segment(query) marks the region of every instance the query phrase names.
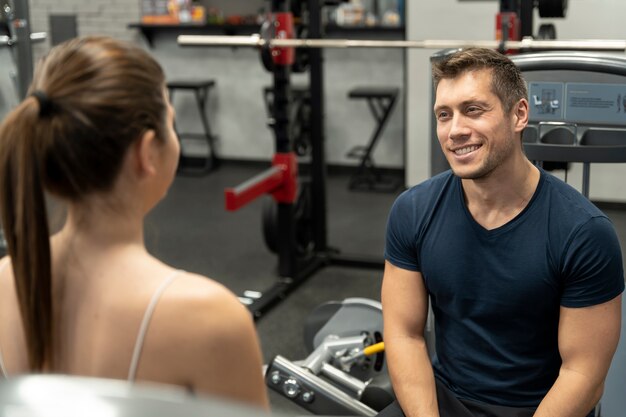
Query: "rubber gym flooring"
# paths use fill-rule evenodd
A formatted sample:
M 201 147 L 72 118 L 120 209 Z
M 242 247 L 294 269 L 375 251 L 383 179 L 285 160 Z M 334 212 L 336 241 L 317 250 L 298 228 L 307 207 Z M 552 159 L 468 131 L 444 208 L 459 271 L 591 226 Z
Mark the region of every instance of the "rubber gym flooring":
M 146 221 L 146 243 L 149 250 L 159 258 L 176 267 L 208 276 L 222 283 L 238 295 L 245 290 L 265 290 L 276 281 L 276 258 L 266 247 L 263 240 L 261 218 L 262 202 L 258 200 L 235 212 L 225 212 L 223 190 L 238 184 L 262 171 L 264 166 L 224 162 L 220 168 L 204 176 L 177 176 L 166 198 L 151 212 Z M 311 310 L 317 305 L 332 300 L 342 300 L 349 297 L 365 297 L 379 300 L 382 271 L 341 267 L 329 267 L 320 270 L 256 323 L 266 363 L 278 353 L 291 360 L 304 359 L 308 353 L 304 348 L 302 324 Z M 329 174 L 327 184 L 328 243 L 343 252 L 382 258 L 385 226 L 388 211 L 397 194 L 358 192 L 347 191 L 348 178 L 347 174 Z M 624 312 L 622 339 L 609 375 L 602 405 L 604 417 L 621 417 L 626 405 L 622 390 L 626 382 L 626 312 Z M 270 399 L 273 411 L 291 415 L 310 414 L 270 390 Z M 626 254 L 626 211 L 605 211 L 616 225 L 622 246 L 622 252 Z

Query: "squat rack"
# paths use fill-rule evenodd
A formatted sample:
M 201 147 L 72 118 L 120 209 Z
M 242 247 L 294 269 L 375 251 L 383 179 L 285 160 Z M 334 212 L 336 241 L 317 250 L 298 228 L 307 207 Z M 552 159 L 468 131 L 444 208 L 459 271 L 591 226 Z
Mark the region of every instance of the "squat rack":
M 255 318 L 259 318 L 317 271 L 325 266 L 334 265 L 376 269 L 383 270 L 383 258 L 374 259 L 364 256 L 347 256 L 328 246 L 327 235 L 327 211 L 326 190 L 327 170 L 325 158 L 324 106 L 323 87 L 324 80 L 323 65 L 323 52 L 321 48 L 311 48 L 306 51 L 306 61 L 309 73 L 310 114 L 310 133 L 311 151 L 309 169 L 309 180 L 305 186 L 298 183 L 298 165 L 294 147 L 294 138 L 290 137 L 291 76 L 292 66 L 296 59 L 294 47 L 287 45 L 272 45 L 273 40 L 294 41 L 293 15 L 289 9 L 293 2 L 282 0 L 272 0 L 270 22 L 273 27 L 274 38 L 260 46 L 262 52 L 271 56 L 271 68 L 273 75 L 273 113 L 270 122 L 275 138 L 275 155 L 272 162 L 272 167 L 238 186 L 225 190 L 226 210 L 235 210 L 261 195 L 272 194 L 276 203 L 276 250 L 278 257 L 278 281 L 258 297 L 249 299 L 249 307 Z M 323 2 L 319 0 L 307 0 L 308 36 L 313 39 L 322 37 L 322 26 L 321 11 Z M 297 240 L 298 228 L 307 227 L 306 233 L 311 242 L 304 253 L 298 250 Z M 186 37 L 180 36 L 177 41 L 182 45 L 192 45 Z M 220 37 L 226 43 L 241 37 Z M 301 210 L 296 211 L 296 206 L 306 205 L 304 215 Z

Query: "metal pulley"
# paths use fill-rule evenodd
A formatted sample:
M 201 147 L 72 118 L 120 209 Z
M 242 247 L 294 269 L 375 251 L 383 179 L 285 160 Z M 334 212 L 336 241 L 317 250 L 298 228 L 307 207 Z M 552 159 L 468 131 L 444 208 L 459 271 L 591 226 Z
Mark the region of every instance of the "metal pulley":
M 331 301 L 318 305 L 306 318 L 304 324 L 304 339 L 305 347 L 309 353 L 318 348 L 329 335 L 340 337 L 348 337 L 362 335 L 367 335 L 368 346 L 383 341 L 382 307 L 378 301 L 362 298 L 349 298 L 342 301 Z M 384 359 L 384 352 L 379 352 L 369 358 L 358 366 L 350 369 L 350 374 L 362 380 L 368 380 L 382 373 L 386 373 L 386 363 Z

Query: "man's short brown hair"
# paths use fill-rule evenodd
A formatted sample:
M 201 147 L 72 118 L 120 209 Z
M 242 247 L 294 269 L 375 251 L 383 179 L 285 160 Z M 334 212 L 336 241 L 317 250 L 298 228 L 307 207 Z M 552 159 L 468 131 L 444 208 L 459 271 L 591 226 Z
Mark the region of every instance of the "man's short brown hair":
M 521 99 L 526 99 L 528 95 L 526 84 L 519 69 L 509 58 L 494 50 L 483 48 L 468 48 L 450 55 L 439 61 L 434 62 L 432 66 L 432 73 L 435 90 L 442 79 L 453 79 L 466 72 L 485 69 L 491 70 L 492 78 L 491 88 L 493 93 L 498 97 L 507 113 L 511 111 L 515 104 Z

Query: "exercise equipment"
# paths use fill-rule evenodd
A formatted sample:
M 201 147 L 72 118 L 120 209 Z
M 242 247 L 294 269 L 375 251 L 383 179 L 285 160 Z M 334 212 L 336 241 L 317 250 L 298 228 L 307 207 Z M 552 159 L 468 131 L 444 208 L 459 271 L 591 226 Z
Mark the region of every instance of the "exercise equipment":
M 556 36 L 547 36 L 542 31 L 542 24 L 537 36 L 533 36 L 535 14 L 533 9 L 537 8 L 539 13 L 539 17 L 561 18 L 566 16 L 567 6 L 567 0 L 500 0 L 499 12 L 496 18 L 496 40 L 514 40 L 518 41 L 527 37 L 534 37 L 537 39 L 556 39 Z M 555 27 L 552 23 L 547 26 Z
M 310 92 L 308 86 L 292 86 L 290 89 L 290 126 L 289 130 L 290 136 L 294 142 L 293 147 L 296 154 L 300 157 L 309 156 L 311 151 L 310 124 L 311 105 L 310 100 Z M 266 106 L 267 116 L 271 126 L 274 120 L 273 105 L 273 87 L 267 87 L 263 88 L 263 98 Z
M 583 163 L 582 194 L 589 198 L 591 163 L 626 163 L 626 113 L 623 108 L 623 97 L 626 93 L 626 57 L 604 54 L 551 52 L 514 57 L 513 61 L 519 66 L 529 84 L 529 130 L 536 129 L 536 141 L 525 139 L 524 146 L 527 157 L 532 161 L 540 162 L 547 161 L 566 163 L 576 162 Z
M 269 63 L 270 56 L 275 60 L 279 57 L 284 63 L 287 58 L 293 65 L 295 53 L 294 48 L 307 49 L 334 48 L 398 48 L 443 49 L 477 47 L 505 50 L 531 51 L 536 50 L 551 50 L 626 51 L 626 40 L 555 40 L 546 34 L 542 33 L 543 39 L 532 39 L 532 11 L 535 3 L 521 0 L 503 1 L 500 6 L 500 13 L 508 13 L 512 15 L 498 15 L 497 19 L 500 23 L 501 37 L 494 40 L 370 40 L 320 39 L 321 29 L 309 33 L 309 39 L 295 38 L 293 29 L 289 29 L 290 21 L 276 15 L 268 20 L 272 23 L 262 33 L 248 36 L 220 36 L 182 35 L 178 37 L 178 44 L 182 46 L 195 46 L 256 47 L 262 51 L 262 59 L 267 69 L 272 69 L 276 63 Z M 537 6 L 541 17 L 564 17 L 567 7 L 567 0 L 540 0 Z M 516 15 L 513 21 L 507 18 Z M 514 28 L 519 24 L 519 30 Z
M 259 410 L 219 399 L 197 398 L 182 388 L 151 383 L 131 384 L 126 381 L 72 376 L 48 375 L 32 375 L 8 379 L 0 384 L 0 416 L 15 416 L 34 417 L 57 416 L 75 417 L 80 416 L 125 417 L 168 417 L 177 415 L 191 417 L 217 416 L 224 417 L 247 417 L 268 415 Z
M 291 361 L 279 355 L 273 358 L 266 369 L 265 378 L 267 386 L 290 400 L 315 414 L 365 416 L 373 416 L 393 401 L 394 397 L 387 371 L 384 352 L 382 310 L 380 303 L 373 300 L 361 298 L 350 298 L 340 302 L 334 301 L 322 304 L 313 310 L 305 322 L 304 331 L 305 346 L 309 352 L 308 357 L 300 361 Z
M 313 48 L 306 51 L 306 65 L 309 75 L 308 93 L 302 95 L 307 103 L 306 121 L 310 147 L 306 155 L 307 163 L 303 167 L 304 175 L 299 175 L 297 147 L 299 142 L 293 137 L 294 95 L 289 78 L 299 56 L 294 48 L 277 47 L 268 42 L 261 56 L 272 60 L 264 66 L 272 69 L 273 79 L 269 125 L 275 136 L 275 154 L 270 168 L 238 186 L 225 190 L 226 210 L 235 210 L 256 198 L 269 193 L 275 201 L 264 204 L 264 236 L 268 245 L 278 256 L 278 282 L 263 292 L 245 292 L 255 297 L 240 297 L 257 319 L 275 304 L 284 298 L 319 269 L 329 265 L 377 269 L 382 271 L 384 265 L 382 257 L 347 255 L 327 244 L 326 203 L 326 175 L 325 154 L 322 50 Z M 270 32 L 273 39 L 291 40 L 297 31 L 293 27 L 294 19 L 288 8 L 297 5 L 301 23 L 310 37 L 319 39 L 322 35 L 321 9 L 326 3 L 315 0 L 292 2 L 284 0 L 272 0 L 272 12 L 268 19 L 272 24 Z
M 307 48 L 311 49 L 334 48 L 390 48 L 441 49 L 477 47 L 495 49 L 503 47 L 506 49 L 526 51 L 539 50 L 570 50 L 626 52 L 626 40 L 613 39 L 585 40 L 537 40 L 527 37 L 517 41 L 477 40 L 473 41 L 469 40 L 360 40 L 338 39 L 264 39 L 257 34 L 247 36 L 215 36 L 193 35 L 180 35 L 177 39 L 180 46 L 207 46 L 273 48 Z
M 568 4 L 568 0 L 539 0 L 537 6 L 539 12 L 539 16 L 542 17 L 554 18 L 555 17 L 565 17 L 566 12 Z
M 317 38 L 322 31 L 309 32 L 310 37 L 305 39 L 293 37 L 294 31 L 289 29 L 289 21 L 281 21 L 278 16 L 271 18 L 260 34 L 255 34 L 248 36 L 220 36 L 182 35 L 178 37 L 178 44 L 182 46 L 203 46 L 256 47 L 262 51 L 262 60 L 270 71 L 275 63 L 270 63 L 270 58 L 283 57 L 289 56 L 293 65 L 295 53 L 293 48 L 308 49 L 331 48 L 400 48 L 441 49 L 477 47 L 506 50 L 532 51 L 537 50 L 575 50 L 626 51 L 626 40 L 556 40 L 545 33 L 537 40 L 532 38 L 532 11 L 535 3 L 521 0 L 506 1 L 502 0 L 500 6 L 500 13 L 497 17 L 500 27 L 501 35 L 494 40 L 369 40 L 325 39 Z M 541 17 L 564 17 L 567 7 L 567 0 L 540 0 L 537 6 Z
M 310 182 L 306 179 L 300 181 L 297 199 L 294 203 L 294 217 L 295 237 L 296 251 L 298 256 L 305 256 L 312 252 L 313 239 L 311 227 L 312 214 Z M 262 213 L 262 221 L 264 242 L 270 251 L 276 254 L 278 253 L 279 238 L 278 227 L 278 205 L 275 200 L 269 197 L 265 197 L 263 202 Z

